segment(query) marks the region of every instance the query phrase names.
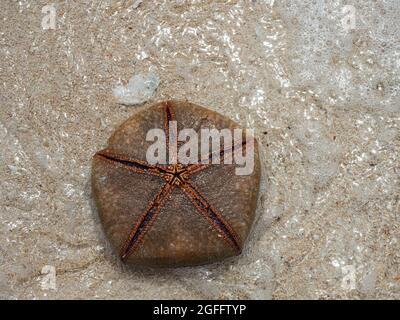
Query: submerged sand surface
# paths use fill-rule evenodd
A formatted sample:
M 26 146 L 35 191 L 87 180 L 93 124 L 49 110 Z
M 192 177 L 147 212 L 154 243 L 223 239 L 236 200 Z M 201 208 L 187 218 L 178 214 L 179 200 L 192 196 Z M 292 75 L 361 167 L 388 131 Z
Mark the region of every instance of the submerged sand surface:
M 362 5 L 356 1 L 185 1 L 107 1 L 81 2 L 54 1 L 55 21 L 47 19 L 53 10 L 46 1 L 1 1 L 0 6 L 0 178 L 0 298 L 132 298 L 234 298 L 263 299 L 400 298 L 400 103 L 399 24 L 400 6 L 398 1 L 369 1 Z M 171 98 L 187 100 L 213 109 L 256 131 L 262 155 L 263 179 L 258 208 L 258 219 L 244 253 L 237 260 L 201 267 L 164 270 L 128 269 L 121 265 L 107 244 L 91 200 L 90 177 L 91 156 L 105 146 L 109 136 L 125 119 L 153 102 Z M 113 88 L 120 84 L 126 85 L 132 75 L 150 73 L 157 76 L 160 83 L 152 98 L 140 106 L 122 106 L 113 95 Z

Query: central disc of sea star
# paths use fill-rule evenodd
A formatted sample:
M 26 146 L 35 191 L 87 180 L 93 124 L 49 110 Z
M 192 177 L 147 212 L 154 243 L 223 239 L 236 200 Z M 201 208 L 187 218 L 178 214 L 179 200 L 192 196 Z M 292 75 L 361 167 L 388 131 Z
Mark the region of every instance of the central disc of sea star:
M 164 174 L 164 178 L 166 179 L 169 184 L 178 186 L 184 183 L 188 180 L 188 172 L 187 166 L 180 164 L 169 165 L 166 170 L 165 168 L 166 173 Z

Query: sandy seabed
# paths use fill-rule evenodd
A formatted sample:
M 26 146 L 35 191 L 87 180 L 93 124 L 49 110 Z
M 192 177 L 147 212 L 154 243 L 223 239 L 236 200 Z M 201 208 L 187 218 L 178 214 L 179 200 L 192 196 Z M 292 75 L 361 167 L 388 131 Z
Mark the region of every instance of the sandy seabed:
M 0 2 L 0 147 L 0 297 L 8 299 L 107 298 L 138 299 L 167 298 L 234 299 L 305 299 L 364 298 L 400 299 L 400 42 L 399 1 L 320 1 L 184 1 L 94 1 L 77 4 L 70 1 L 47 1 L 27 1 Z M 263 177 L 257 213 L 258 218 L 243 254 L 236 260 L 202 267 L 161 270 L 128 269 L 121 264 L 108 246 L 91 200 L 90 178 L 91 156 L 105 146 L 109 136 L 125 119 L 154 102 L 171 98 L 185 99 L 217 111 L 254 130 L 261 148 Z M 139 106 L 120 105 L 112 93 L 117 84 L 126 84 L 132 75 L 149 73 L 158 76 L 159 85 L 153 96 Z M 54 12 L 54 21 L 47 19 Z

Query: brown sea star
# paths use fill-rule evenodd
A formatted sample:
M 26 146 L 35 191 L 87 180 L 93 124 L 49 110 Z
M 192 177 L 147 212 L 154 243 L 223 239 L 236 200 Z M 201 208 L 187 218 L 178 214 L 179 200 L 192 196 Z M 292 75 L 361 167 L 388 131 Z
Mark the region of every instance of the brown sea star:
M 113 168 L 124 169 L 143 176 L 151 176 L 161 178 L 162 183 L 157 192 L 137 217 L 126 239 L 122 243 L 119 252 L 120 257 L 124 262 L 135 252 L 139 250 L 152 226 L 159 216 L 162 209 L 173 196 L 172 192 L 175 188 L 180 190 L 192 204 L 195 209 L 209 224 L 217 233 L 232 249 L 232 255 L 240 254 L 244 241 L 223 215 L 199 189 L 192 180 L 193 176 L 207 170 L 212 166 L 221 166 L 211 164 L 212 157 L 217 156 L 222 164 L 225 156 L 231 152 L 245 151 L 247 143 L 253 143 L 253 139 L 245 141 L 239 145 L 223 146 L 216 153 L 210 152 L 207 156 L 210 163 L 182 164 L 178 162 L 176 156 L 169 157 L 173 163 L 168 165 L 156 164 L 150 164 L 146 161 L 134 158 L 109 148 L 100 151 L 95 154 L 94 159 L 103 163 L 111 164 Z M 175 118 L 174 108 L 178 106 L 173 102 L 166 102 L 162 104 L 164 129 L 167 133 L 167 151 L 172 145 L 177 143 L 176 134 L 169 125 Z M 191 257 L 187 264 L 199 263 L 203 263 L 201 259 L 197 261 Z M 258 177 L 256 173 L 254 187 L 258 190 Z M 162 265 L 174 265 L 170 258 L 168 263 L 155 263 Z M 164 212 L 164 214 L 174 214 L 174 212 Z M 242 236 L 248 234 L 242 232 Z M 183 258 L 178 256 L 178 260 Z

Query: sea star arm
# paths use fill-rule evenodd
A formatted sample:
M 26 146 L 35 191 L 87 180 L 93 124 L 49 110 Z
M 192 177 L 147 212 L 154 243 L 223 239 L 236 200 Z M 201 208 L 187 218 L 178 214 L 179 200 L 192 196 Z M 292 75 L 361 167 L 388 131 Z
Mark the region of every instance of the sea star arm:
M 173 164 L 177 163 L 177 138 L 178 140 L 177 124 L 175 119 L 175 115 L 173 109 L 168 101 L 164 105 L 164 127 L 166 138 L 166 143 L 168 159 L 169 164 Z M 176 126 L 173 125 L 175 122 Z
M 121 249 L 120 256 L 122 260 L 126 260 L 138 247 L 143 238 L 153 223 L 156 219 L 161 209 L 165 203 L 168 198 L 168 196 L 173 188 L 172 184 L 166 183 L 161 187 L 159 192 L 154 199 L 150 202 L 145 210 L 140 217 L 131 231 L 126 241 Z
M 211 152 L 208 155 L 204 160 L 209 163 L 205 163 L 189 164 L 186 168 L 186 169 L 189 175 L 196 172 L 203 170 L 211 166 L 213 157 L 219 157 L 219 163 L 223 163 L 226 155 L 237 152 L 242 152 L 246 150 L 246 146 L 250 143 L 253 143 L 253 140 L 248 139 L 250 140 L 245 140 L 241 143 L 234 145 L 236 146 L 226 148 L 223 145 L 219 151 Z
M 235 231 L 215 208 L 209 204 L 208 200 L 187 180 L 180 185 L 181 188 L 197 209 L 207 220 L 222 236 L 233 248 L 238 254 L 241 252 L 241 248 L 239 238 Z
M 131 171 L 137 173 L 144 174 L 148 174 L 162 177 L 166 172 L 161 166 L 155 165 L 151 165 L 146 162 L 128 157 L 124 155 L 116 153 L 109 149 L 105 149 L 96 153 L 95 156 L 114 165 L 117 165 L 123 168 Z

